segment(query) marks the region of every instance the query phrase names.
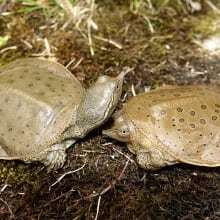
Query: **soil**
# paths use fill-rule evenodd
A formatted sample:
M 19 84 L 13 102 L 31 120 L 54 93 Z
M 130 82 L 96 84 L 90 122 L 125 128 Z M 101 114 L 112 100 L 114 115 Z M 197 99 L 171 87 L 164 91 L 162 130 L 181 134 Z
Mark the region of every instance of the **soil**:
M 134 155 L 129 152 L 126 145 L 106 138 L 101 135 L 102 128 L 110 125 L 110 120 L 106 125 L 92 132 L 69 149 L 67 161 L 62 169 L 48 173 L 43 165 L 39 163 L 25 164 L 18 161 L 0 161 L 0 219 L 95 219 L 96 215 L 100 219 L 178 219 L 185 220 L 198 219 L 215 220 L 220 219 L 220 169 L 199 167 L 181 164 L 165 168 L 155 172 L 143 170 L 137 166 Z M 42 10 L 24 11 L 24 5 L 10 1 L 0 1 L 0 13 L 8 11 L 13 12 L 8 15 L 0 15 L 0 36 L 10 35 L 10 39 L 4 47 L 0 48 L 0 65 L 21 57 L 27 57 L 41 52 L 45 49 L 43 39 L 47 39 L 56 60 L 64 65 L 75 59 L 73 64 L 69 66 L 69 70 L 87 87 L 101 74 L 117 75 L 126 65 L 135 69 L 125 79 L 122 98 L 118 106 L 119 109 L 132 95 L 131 88 L 133 84 L 136 93 L 166 84 L 178 85 L 193 84 L 204 84 L 219 85 L 220 59 L 217 54 L 210 54 L 200 48 L 194 41 L 198 36 L 206 37 L 213 31 L 210 25 L 218 20 L 218 15 L 201 1 L 204 7 L 201 11 L 191 13 L 187 7 L 168 4 L 156 13 L 144 8 L 140 8 L 136 11 L 131 9 L 129 1 L 118 1 L 106 0 L 97 2 L 98 6 L 94 19 L 99 27 L 98 31 L 93 31 L 92 35 L 112 40 L 122 45 L 122 49 L 112 44 L 93 37 L 93 44 L 95 55 L 91 56 L 88 42 L 74 26 L 70 24 L 65 30 L 61 29 L 66 20 L 54 13 L 49 15 Z M 154 33 L 150 30 L 149 25 L 144 15 L 148 16 L 154 28 Z M 78 171 L 68 174 L 60 181 L 53 185 L 63 174 L 78 169 Z M 15 49 L 1 50 L 15 46 Z M 80 59 L 80 64 L 75 66 Z

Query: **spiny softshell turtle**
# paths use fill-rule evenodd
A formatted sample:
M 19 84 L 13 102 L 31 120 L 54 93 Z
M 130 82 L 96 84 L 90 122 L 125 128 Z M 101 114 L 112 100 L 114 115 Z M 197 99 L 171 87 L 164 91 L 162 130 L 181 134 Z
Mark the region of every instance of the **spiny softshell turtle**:
M 78 139 L 83 137 L 89 132 L 104 122 L 112 113 L 118 102 L 121 95 L 123 80 L 125 74 L 124 70 L 118 77 L 100 76 L 98 79 L 89 89 L 85 90 L 77 79 L 62 65 L 51 61 L 33 58 L 27 58 L 12 62 L 0 68 L 0 159 L 12 160 L 17 159 L 28 162 L 33 161 L 39 161 L 52 168 L 59 168 L 64 164 L 66 156 L 65 150 L 70 146 Z
M 181 162 L 201 166 L 215 167 L 220 166 L 220 93 L 215 89 L 204 86 L 170 86 L 144 93 L 131 98 L 125 106 L 118 112 L 113 115 L 114 121 L 113 127 L 103 132 L 105 135 L 123 142 L 128 142 L 129 151 L 137 155 L 137 161 L 141 167 L 149 169 L 158 169 L 167 165 L 171 165 Z

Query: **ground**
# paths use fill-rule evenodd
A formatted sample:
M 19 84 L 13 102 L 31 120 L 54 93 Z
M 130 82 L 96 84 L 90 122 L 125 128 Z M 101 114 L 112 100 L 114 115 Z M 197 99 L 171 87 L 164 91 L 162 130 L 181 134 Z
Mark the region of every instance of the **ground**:
M 187 84 L 206 84 L 217 85 L 220 71 L 219 57 L 217 53 L 209 53 L 201 48 L 198 43 L 211 34 L 216 34 L 220 28 L 219 11 L 206 3 L 211 1 L 201 1 L 202 9 L 194 12 L 182 1 L 166 1 L 152 0 L 155 11 L 144 1 L 114 1 L 110 0 L 96 1 L 97 5 L 94 20 L 98 26 L 98 30 L 92 32 L 94 55 L 91 55 L 91 48 L 86 37 L 71 24 L 64 29 L 65 18 L 58 14 L 61 10 L 56 5 L 56 11 L 52 10 L 53 6 L 48 6 L 50 1 L 40 1 L 50 8 L 36 8 L 23 5 L 21 1 L 4 1 L 0 2 L 0 61 L 1 65 L 17 58 L 31 56 L 41 53 L 45 50 L 45 42 L 49 43 L 52 55 L 49 56 L 66 66 L 72 60 L 69 70 L 87 87 L 101 74 L 116 75 L 126 66 L 135 68 L 125 79 L 122 98 L 118 106 L 120 109 L 125 101 L 132 96 L 132 87 L 137 93 L 166 84 L 180 85 Z M 0 219 L 179 219 L 183 220 L 194 219 L 220 219 L 220 169 L 199 167 L 182 164 L 169 167 L 153 172 L 143 170 L 136 165 L 135 155 L 131 154 L 125 144 L 105 138 L 101 134 L 103 127 L 108 126 L 110 122 L 95 130 L 68 150 L 68 157 L 67 161 L 62 169 L 48 173 L 43 165 L 38 163 L 28 165 L 18 161 L 0 161 Z M 56 182 L 63 174 L 70 171 L 76 171 L 66 175 L 60 181 Z M 218 1 L 212 1 L 213 5 L 218 7 Z M 2 43 L 3 36 L 6 42 Z

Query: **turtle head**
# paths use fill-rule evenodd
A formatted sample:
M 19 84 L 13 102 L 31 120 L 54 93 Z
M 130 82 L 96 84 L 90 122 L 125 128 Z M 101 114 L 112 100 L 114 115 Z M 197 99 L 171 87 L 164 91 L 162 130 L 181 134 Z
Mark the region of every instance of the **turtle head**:
M 113 126 L 109 129 L 105 130 L 104 129 L 102 133 L 107 136 L 111 138 L 115 139 L 122 142 L 131 142 L 131 128 L 124 118 L 123 119 L 122 112 L 120 111 L 116 113 L 113 116 L 114 121 Z
M 77 138 L 81 138 L 85 136 L 89 132 L 95 128 L 99 126 L 109 118 L 113 112 L 120 98 L 122 92 L 122 88 L 124 77 L 130 70 L 124 70 L 116 77 L 110 77 L 105 75 L 99 77 L 95 83 L 87 90 L 85 95 L 80 104 L 77 111 L 76 122 L 74 126 L 75 134 L 73 135 Z

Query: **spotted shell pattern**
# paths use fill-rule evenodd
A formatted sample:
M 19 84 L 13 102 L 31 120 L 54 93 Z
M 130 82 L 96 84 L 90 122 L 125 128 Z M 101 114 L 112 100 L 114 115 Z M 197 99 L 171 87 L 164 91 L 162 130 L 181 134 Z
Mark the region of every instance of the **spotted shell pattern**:
M 60 134 L 67 128 L 74 114 L 75 108 L 79 103 L 85 91 L 84 90 L 78 80 L 66 69 L 60 64 L 46 60 L 34 59 L 29 58 L 15 61 L 5 66 L 0 68 L 0 145 L 12 158 L 17 156 L 24 160 L 28 160 L 39 153 L 47 147 L 54 143 L 58 139 Z
M 133 97 L 123 109 L 124 115 L 128 121 L 132 122 L 135 128 L 138 132 L 143 134 L 144 141 L 149 141 L 149 144 L 159 143 L 162 148 L 161 150 L 170 154 L 179 161 L 196 165 L 216 166 L 220 166 L 220 95 L 218 90 L 203 86 L 187 86 L 177 87 L 173 86 L 156 90 Z M 137 142 L 140 136 L 138 137 L 133 137 L 133 142 Z M 131 149 L 134 153 L 138 149 Z

